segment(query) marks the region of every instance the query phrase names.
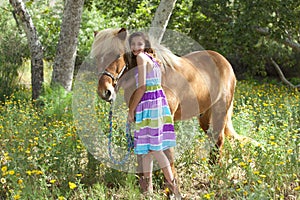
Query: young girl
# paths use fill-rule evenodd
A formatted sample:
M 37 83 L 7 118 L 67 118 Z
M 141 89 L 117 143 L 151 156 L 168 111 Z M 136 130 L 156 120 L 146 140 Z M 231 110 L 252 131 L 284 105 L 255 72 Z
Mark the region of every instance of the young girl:
M 137 67 L 135 76 L 137 88 L 129 105 L 129 109 L 128 118 L 129 122 L 135 122 L 136 128 L 134 134 L 134 152 L 138 155 L 142 155 L 143 184 L 141 186 L 144 193 L 150 193 L 153 191 L 152 180 L 152 173 L 153 161 L 152 156 L 157 160 L 160 167 L 161 168 L 168 183 L 168 187 L 174 194 L 177 199 L 181 199 L 170 165 L 170 163 L 163 151 L 176 145 L 176 140 L 173 121 L 166 97 L 161 85 L 161 71 L 159 62 L 154 57 L 154 50 L 152 49 L 149 41 L 145 34 L 141 32 L 135 32 L 129 36 L 129 43 L 131 51 L 131 63 L 135 63 Z

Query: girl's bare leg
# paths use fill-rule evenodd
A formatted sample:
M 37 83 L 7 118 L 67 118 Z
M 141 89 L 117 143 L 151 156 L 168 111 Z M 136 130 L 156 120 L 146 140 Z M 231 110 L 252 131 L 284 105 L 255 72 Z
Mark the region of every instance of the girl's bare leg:
M 164 175 L 168 182 L 172 182 L 174 178 L 174 175 L 173 175 L 169 160 L 168 159 L 166 155 L 165 155 L 163 151 L 153 151 L 151 152 L 152 154 L 158 162 L 158 163 L 164 174 Z
M 170 163 L 167 157 L 164 153 L 163 151 L 152 151 L 153 156 L 155 157 L 159 164 L 160 168 L 161 168 L 168 183 L 167 182 L 168 187 L 173 193 L 176 200 L 180 200 L 181 199 L 181 195 L 179 191 L 179 189 L 177 185 L 176 181 L 172 172 L 172 167 L 171 169 Z

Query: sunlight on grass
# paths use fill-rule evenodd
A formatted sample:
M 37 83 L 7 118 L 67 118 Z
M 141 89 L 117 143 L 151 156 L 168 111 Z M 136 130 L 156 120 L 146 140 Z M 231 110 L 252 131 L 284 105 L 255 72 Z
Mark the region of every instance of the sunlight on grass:
M 222 159 L 222 165 L 210 166 L 206 157 L 201 150 L 207 139 L 203 132 L 199 133 L 188 149 L 183 152 L 176 162 L 180 182 L 183 194 L 192 199 L 296 199 L 300 197 L 300 153 L 300 93 L 282 86 L 252 82 L 239 81 L 235 95 L 233 123 L 236 131 L 240 134 L 249 136 L 259 142 L 259 146 L 254 147 L 250 144 L 242 144 L 226 141 Z M 139 191 L 138 181 L 133 174 L 128 174 L 109 168 L 92 158 L 88 153 L 77 135 L 70 107 L 71 97 L 62 97 L 59 104 L 53 99 L 46 97 L 42 99 L 44 107 L 36 108 L 31 101 L 19 100 L 12 96 L 6 98 L 5 104 L 0 104 L 0 199 L 118 199 L 140 199 L 141 195 Z M 155 173 L 154 181 L 157 199 L 163 199 L 162 173 Z

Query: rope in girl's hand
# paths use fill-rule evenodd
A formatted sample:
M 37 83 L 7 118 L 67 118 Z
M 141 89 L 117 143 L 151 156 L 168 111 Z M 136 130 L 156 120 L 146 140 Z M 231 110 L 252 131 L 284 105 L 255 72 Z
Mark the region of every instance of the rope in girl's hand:
M 115 159 L 112 153 L 112 146 L 111 148 L 112 138 L 113 126 L 112 121 L 113 111 L 112 113 L 113 107 L 113 103 L 111 103 L 109 114 L 109 122 L 110 128 L 109 126 L 108 143 L 108 149 L 110 158 L 114 164 L 118 165 L 122 165 L 123 164 L 127 161 L 130 155 L 132 148 L 133 150 L 134 145 L 131 134 L 131 130 L 130 123 L 127 119 L 126 126 L 126 130 L 127 148 L 127 152 L 124 158 L 121 160 L 120 161 Z

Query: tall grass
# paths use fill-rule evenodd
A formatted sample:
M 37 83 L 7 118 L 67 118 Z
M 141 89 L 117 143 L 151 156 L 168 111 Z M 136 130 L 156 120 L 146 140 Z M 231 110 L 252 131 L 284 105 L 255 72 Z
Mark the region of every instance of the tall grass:
M 190 147 L 176 160 L 176 164 L 183 194 L 189 199 L 300 199 L 300 153 L 300 93 L 283 86 L 263 83 L 240 81 L 238 85 L 235 96 L 234 125 L 238 133 L 249 136 L 256 140 L 260 144 L 256 146 L 229 141 L 226 142 L 221 165 L 209 166 L 207 154 L 201 150 L 207 139 L 202 131 L 194 138 Z M 77 135 L 70 108 L 72 95 L 66 95 L 58 91 L 50 91 L 41 99 L 43 106 L 37 108 L 30 100 L 16 98 L 17 94 L 5 98 L 5 104 L 0 105 L 0 170 L 0 199 L 142 199 L 139 189 L 138 182 L 134 174 L 129 174 L 112 169 L 93 159 L 88 153 Z M 154 199 L 164 199 L 161 171 L 157 171 L 154 178 L 155 188 L 155 193 Z

